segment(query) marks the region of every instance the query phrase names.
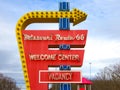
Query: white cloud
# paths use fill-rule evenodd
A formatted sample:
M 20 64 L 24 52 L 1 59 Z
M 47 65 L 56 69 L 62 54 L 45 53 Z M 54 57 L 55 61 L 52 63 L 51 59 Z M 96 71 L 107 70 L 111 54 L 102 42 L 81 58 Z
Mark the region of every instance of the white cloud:
M 85 54 L 85 58 L 87 59 L 100 60 L 105 59 L 116 58 L 120 58 L 120 54 L 119 56 L 120 50 L 120 42 L 113 40 L 105 39 L 101 38 L 103 39 L 97 38 L 88 38 L 87 40 L 87 44 L 85 50 L 86 50 Z
M 82 67 L 82 70 L 85 76 L 89 76 L 90 68 L 90 67 L 89 63 L 93 63 L 91 65 L 91 70 L 92 76 L 93 78 L 95 74 L 99 72 L 99 70 L 103 69 L 105 67 L 110 65 L 111 64 L 115 64 L 119 62 L 120 60 L 120 42 L 117 40 L 111 40 L 103 38 L 89 38 L 88 37 L 87 42 L 85 49 L 84 63 Z

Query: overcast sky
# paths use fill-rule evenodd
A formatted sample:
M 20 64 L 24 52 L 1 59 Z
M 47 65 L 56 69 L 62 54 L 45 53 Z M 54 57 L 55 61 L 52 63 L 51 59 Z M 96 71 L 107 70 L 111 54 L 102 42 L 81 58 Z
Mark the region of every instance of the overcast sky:
M 88 31 L 88 36 L 86 45 L 85 49 L 84 64 L 83 63 L 82 69 L 83 75 L 89 77 L 90 63 L 89 65 L 90 61 L 92 64 L 91 65 L 92 77 L 101 69 L 111 64 L 120 63 L 120 12 L 120 0 L 70 0 L 66 0 L 70 2 L 70 9 L 76 8 L 81 10 L 87 13 L 88 15 L 87 20 L 73 27 L 71 23 L 71 29 L 87 29 Z M 22 73 L 21 64 L 16 40 L 15 29 L 17 21 L 19 20 L 21 16 L 28 12 L 33 11 L 57 11 L 59 10 L 58 6 L 60 1 L 66 1 L 64 0 L 0 0 L 0 51 L 0 73 L 20 73 L 18 76 Z M 26 29 L 58 29 L 58 24 L 31 24 L 33 25 L 29 25 Z M 13 76 L 13 75 L 14 74 L 10 75 Z

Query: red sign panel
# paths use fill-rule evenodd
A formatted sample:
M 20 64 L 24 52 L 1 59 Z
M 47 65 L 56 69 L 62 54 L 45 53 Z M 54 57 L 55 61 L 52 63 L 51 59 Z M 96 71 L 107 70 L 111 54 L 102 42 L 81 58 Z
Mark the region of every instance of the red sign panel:
M 25 52 L 26 58 L 28 61 L 29 59 L 28 64 L 30 60 L 30 62 L 34 62 L 41 63 L 41 61 L 43 66 L 45 62 L 45 66 L 47 65 L 46 69 L 49 66 L 56 66 L 64 64 L 67 64 L 73 66 L 81 66 L 83 62 L 84 50 L 49 50 L 49 47 L 53 47 L 57 45 L 64 44 L 69 44 L 74 47 L 75 46 L 84 46 L 86 42 L 87 30 L 79 30 L 63 31 L 59 31 L 51 30 L 45 31 L 47 30 L 41 31 L 33 31 L 24 30 L 22 31 L 23 37 L 24 50 Z
M 82 79 L 81 72 L 79 71 L 54 71 L 40 70 L 39 73 L 39 83 L 81 83 L 81 77 Z
M 82 48 L 85 46 L 86 42 L 87 34 L 87 30 L 71 30 L 67 31 L 53 30 L 22 30 L 22 37 L 24 49 L 25 56 L 26 60 L 28 75 L 30 82 L 31 90 L 35 89 L 33 88 L 35 87 L 43 89 L 47 88 L 47 84 L 41 84 L 38 82 L 39 80 L 39 71 L 42 70 L 48 70 L 48 67 L 51 66 L 69 65 L 74 66 L 82 66 L 83 62 L 84 52 L 84 50 L 51 50 L 48 48 L 54 48 L 59 47 L 60 44 L 68 44 L 73 48 L 78 47 Z M 42 85 L 43 88 L 41 88 L 41 85 Z M 77 77 L 76 78 L 77 80 Z

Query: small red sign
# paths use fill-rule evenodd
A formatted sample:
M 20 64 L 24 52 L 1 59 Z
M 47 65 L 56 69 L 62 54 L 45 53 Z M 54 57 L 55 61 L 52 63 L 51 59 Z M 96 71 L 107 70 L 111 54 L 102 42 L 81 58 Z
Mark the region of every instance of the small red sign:
M 87 90 L 85 88 L 81 88 L 78 90 Z
M 39 73 L 39 83 L 81 83 L 81 80 L 82 76 L 80 71 L 52 71 L 44 70 L 40 70 Z

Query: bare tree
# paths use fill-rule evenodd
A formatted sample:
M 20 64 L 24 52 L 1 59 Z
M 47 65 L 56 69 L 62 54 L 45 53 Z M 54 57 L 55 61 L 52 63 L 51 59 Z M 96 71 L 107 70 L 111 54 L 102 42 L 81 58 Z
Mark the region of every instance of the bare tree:
M 120 90 L 120 63 L 116 63 L 118 64 L 107 66 L 109 67 L 105 67 L 103 70 L 98 73 L 97 74 L 94 79 L 93 82 L 92 90 Z
M 2 74 L 0 74 L 0 90 L 21 90 L 16 86 L 16 82 L 14 81 L 15 80 L 9 77 L 7 77 Z

